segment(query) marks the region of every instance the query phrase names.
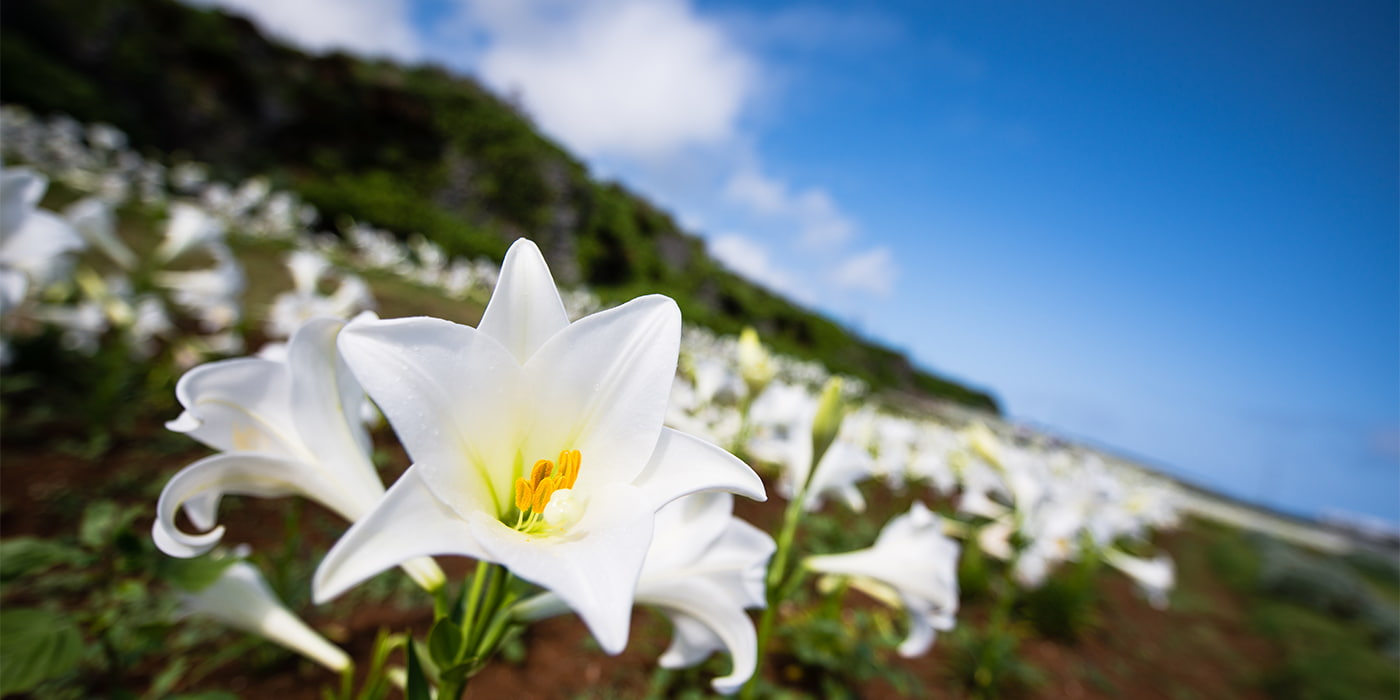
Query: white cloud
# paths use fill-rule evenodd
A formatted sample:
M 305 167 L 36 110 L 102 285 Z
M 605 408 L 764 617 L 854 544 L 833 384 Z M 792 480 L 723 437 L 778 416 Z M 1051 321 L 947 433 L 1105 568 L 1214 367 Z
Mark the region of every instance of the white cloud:
M 740 114 L 756 90 L 757 63 L 730 40 L 718 24 L 701 17 L 682 0 L 603 0 L 565 4 L 556 0 L 468 0 L 465 4 L 470 19 L 486 36 L 475 62 L 486 81 L 503 92 L 519 94 L 527 110 L 544 130 L 587 156 L 618 155 L 649 158 L 664 157 L 689 146 L 722 144 L 735 136 Z
M 742 169 L 729 179 L 724 191 L 726 198 L 765 216 L 790 219 L 798 226 L 801 243 L 813 249 L 831 249 L 847 241 L 855 232 L 856 226 L 839 208 L 825 190 L 813 187 L 799 192 L 792 192 L 786 183 L 767 176 L 752 168 Z
M 804 285 L 797 276 L 773 263 L 767 250 L 753 240 L 737 234 L 726 234 L 708 241 L 709 253 L 717 260 L 734 272 L 773 291 L 784 295 L 796 301 L 809 305 L 815 305 L 815 296 L 812 290 Z
M 834 271 L 833 280 L 838 287 L 845 289 L 864 292 L 880 296 L 888 296 L 893 293 L 894 285 L 898 272 L 890 250 L 886 247 L 881 246 L 850 257 Z
M 247 17 L 265 32 L 315 52 L 323 52 L 335 49 L 371 56 L 380 56 L 412 61 L 422 58 L 421 39 L 411 25 L 408 0 L 186 0 L 192 4 L 222 8 Z

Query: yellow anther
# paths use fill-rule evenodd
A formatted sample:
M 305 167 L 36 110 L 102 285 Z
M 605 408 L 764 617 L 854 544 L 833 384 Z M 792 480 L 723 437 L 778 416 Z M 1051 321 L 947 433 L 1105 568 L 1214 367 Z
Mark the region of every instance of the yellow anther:
M 543 512 L 557 486 L 556 480 L 552 479 L 547 479 L 542 481 L 538 489 L 534 491 L 531 509 L 537 513 Z
M 514 528 L 523 532 L 533 532 L 545 526 L 540 520 L 556 492 L 572 489 L 578 477 L 581 465 L 581 453 L 577 450 L 563 450 L 559 454 L 557 463 L 544 459 L 535 462 L 527 477 L 517 478 L 515 482 L 515 505 L 518 512 Z
M 532 486 L 538 486 L 550 473 L 555 465 L 548 460 L 542 460 L 536 462 L 532 469 L 530 481 Z
M 562 481 L 560 488 L 573 488 L 578 476 L 581 464 L 581 453 L 577 450 L 567 450 L 560 453 L 560 474 Z
M 530 481 L 520 477 L 516 482 L 515 489 L 515 503 L 517 508 L 522 512 L 530 508 L 533 500 L 534 489 Z

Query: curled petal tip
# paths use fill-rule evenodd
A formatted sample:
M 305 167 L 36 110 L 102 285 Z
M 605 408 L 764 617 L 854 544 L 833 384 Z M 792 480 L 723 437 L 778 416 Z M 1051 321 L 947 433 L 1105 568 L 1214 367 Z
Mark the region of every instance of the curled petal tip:
M 183 411 L 178 417 L 165 423 L 166 429 L 176 432 L 186 433 L 194 430 L 201 426 L 203 421 L 189 411 Z
M 200 556 L 208 552 L 220 542 L 225 530 L 224 526 L 220 525 L 206 533 L 198 535 L 190 535 L 181 531 L 171 523 L 167 525 L 159 519 L 153 524 L 152 535 L 153 541 L 162 552 L 169 556 L 180 558 L 192 558 Z

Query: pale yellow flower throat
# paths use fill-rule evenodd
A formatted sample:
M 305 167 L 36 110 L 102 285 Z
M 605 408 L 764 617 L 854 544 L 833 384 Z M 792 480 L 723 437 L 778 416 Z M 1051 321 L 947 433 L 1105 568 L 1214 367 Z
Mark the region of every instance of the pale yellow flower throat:
M 517 478 L 515 485 L 515 504 L 519 512 L 515 529 L 525 532 L 534 532 L 545 526 L 559 526 L 571 518 L 554 517 L 554 512 L 546 513 L 547 508 L 556 494 L 561 495 L 561 501 L 571 499 L 570 491 L 577 480 L 581 464 L 581 453 L 577 450 L 565 450 L 560 452 L 557 465 L 549 460 L 541 459 L 535 463 L 528 478 Z M 555 506 L 563 506 L 562 501 Z

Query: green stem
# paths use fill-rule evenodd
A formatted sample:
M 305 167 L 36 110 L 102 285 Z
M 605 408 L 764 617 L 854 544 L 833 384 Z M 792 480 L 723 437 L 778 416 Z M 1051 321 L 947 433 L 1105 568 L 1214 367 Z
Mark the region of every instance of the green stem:
M 449 595 L 449 590 L 450 586 L 445 583 L 432 591 L 434 602 L 434 621 L 450 616 L 453 611 L 453 605 Z
M 512 619 L 509 608 L 514 599 L 508 590 L 511 577 L 508 571 L 494 563 L 479 561 L 465 601 L 460 627 L 462 635 L 455 661 L 459 664 L 471 658 L 471 669 L 459 679 L 441 682 L 438 696 L 440 700 L 455 700 L 465 693 L 471 677 L 491 654 L 504 636 Z
M 487 580 L 492 575 L 494 564 L 483 560 L 479 560 L 467 595 L 465 610 L 462 619 L 458 622 L 463 633 L 462 641 L 457 654 L 459 660 L 466 651 L 481 605 L 483 594 Z
M 514 602 L 512 596 L 507 598 L 504 605 L 497 612 L 476 650 L 476 656 L 482 663 L 493 654 L 514 621 L 509 605 Z
M 275 591 L 281 599 L 293 605 L 300 603 L 300 590 L 291 585 L 291 564 L 299 558 L 302 540 L 301 518 L 303 507 L 302 499 L 293 498 L 286 510 L 284 517 L 284 530 L 281 547 L 274 562 Z
M 754 676 L 744 686 L 741 696 L 742 700 L 752 700 L 755 695 L 759 678 L 762 673 L 768 642 L 770 638 L 777 608 L 782 599 L 788 574 L 788 561 L 805 500 L 811 470 L 809 470 L 808 483 L 804 483 L 787 506 L 776 546 L 776 550 L 766 578 L 766 606 L 761 616 L 757 633 L 757 659 Z
M 747 445 L 752 433 L 752 426 L 749 418 L 750 408 L 754 398 L 751 393 L 741 399 L 739 409 L 741 423 L 730 451 L 736 454 L 742 452 L 747 455 Z
M 501 600 L 506 591 L 510 576 L 509 571 L 493 564 L 493 575 L 482 606 L 483 615 L 481 619 L 485 624 L 476 627 L 482 631 L 477 634 L 475 629 L 465 630 L 464 636 L 468 641 L 467 649 L 474 649 L 477 656 L 483 656 L 483 646 L 486 654 L 493 648 L 483 644 L 497 624 L 497 617 L 508 617 L 508 600 L 504 606 Z

